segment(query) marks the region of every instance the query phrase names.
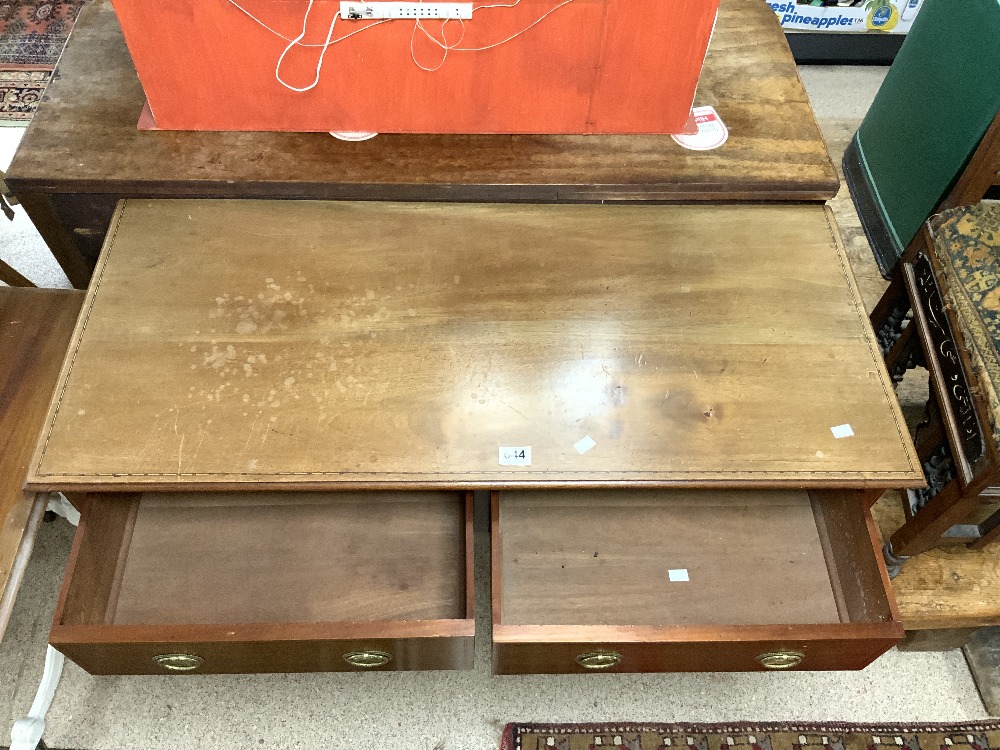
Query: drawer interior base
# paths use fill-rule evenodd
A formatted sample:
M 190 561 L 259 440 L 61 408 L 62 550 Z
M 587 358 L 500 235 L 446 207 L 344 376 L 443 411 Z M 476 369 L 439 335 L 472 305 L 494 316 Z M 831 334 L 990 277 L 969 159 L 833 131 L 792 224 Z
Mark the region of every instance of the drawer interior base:
M 231 494 L 155 494 L 98 500 L 88 515 L 88 544 L 112 560 L 119 549 L 117 564 L 109 564 L 69 592 L 63 614 L 63 624 L 184 624 L 422 620 L 460 620 L 467 617 L 464 502 L 457 493 L 381 493 L 377 499 L 362 493 Z
M 636 626 L 813 624 L 839 623 L 847 619 L 846 607 L 832 575 L 828 544 L 823 539 L 821 511 L 806 491 L 697 491 L 643 492 L 598 491 L 585 493 L 504 492 L 500 504 L 502 571 L 500 622 L 506 625 L 623 625 Z

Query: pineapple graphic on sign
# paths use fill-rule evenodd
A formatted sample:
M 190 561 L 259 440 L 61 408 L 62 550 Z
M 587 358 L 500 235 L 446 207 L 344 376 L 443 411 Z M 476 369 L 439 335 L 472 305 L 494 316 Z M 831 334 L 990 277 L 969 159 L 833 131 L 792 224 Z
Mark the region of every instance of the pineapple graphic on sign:
M 891 31 L 897 24 L 899 20 L 899 11 L 891 0 L 867 0 L 864 7 L 869 11 L 867 19 L 867 27 L 870 30 L 881 31 Z

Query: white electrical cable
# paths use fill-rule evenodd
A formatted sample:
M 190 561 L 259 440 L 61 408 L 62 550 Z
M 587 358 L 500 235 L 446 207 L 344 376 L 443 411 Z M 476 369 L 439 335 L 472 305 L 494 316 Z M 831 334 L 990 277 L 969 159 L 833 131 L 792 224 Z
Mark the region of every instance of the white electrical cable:
M 275 78 L 282 85 L 290 90 L 301 93 L 311 90 L 319 83 L 323 61 L 329 47 L 373 27 L 394 19 L 383 19 L 369 24 L 342 37 L 332 39 L 336 23 L 340 15 L 339 10 L 334 16 L 329 27 L 325 42 L 319 44 L 302 42 L 307 33 L 308 19 L 315 0 L 310 0 L 304 16 L 301 33 L 293 39 L 274 29 L 234 0 L 226 0 L 232 5 L 252 20 L 271 33 L 289 43 L 278 58 L 275 70 Z M 441 41 L 433 36 L 423 25 L 420 18 L 416 19 L 410 41 L 411 58 L 415 65 L 426 72 L 434 72 L 443 67 L 450 51 L 467 52 L 484 51 L 499 47 L 515 39 L 540 23 L 551 14 L 576 0 L 564 0 L 522 30 L 501 41 L 481 47 L 460 47 L 465 37 L 465 21 L 461 19 L 462 34 L 459 40 L 449 45 L 445 29 L 450 19 L 445 19 L 441 27 Z M 322 48 L 317 62 L 315 80 L 309 85 L 301 88 L 293 86 L 281 78 L 280 69 L 287 54 L 296 46 L 301 47 Z M 414 47 L 414 40 L 418 29 L 433 43 L 445 51 L 439 64 L 432 68 L 426 67 L 417 60 Z M 495 8 L 513 8 L 520 4 L 521 0 L 506 4 L 498 3 L 473 7 L 473 13 L 481 10 Z
M 275 69 L 275 77 L 279 83 L 291 90 L 299 93 L 311 90 L 318 84 L 320 78 L 322 63 L 326 53 L 329 48 L 337 20 L 340 16 L 339 11 L 334 15 L 329 27 L 325 42 L 317 62 L 314 81 L 310 85 L 301 88 L 293 86 L 280 77 L 280 68 L 289 51 L 300 43 L 307 33 L 308 19 L 315 0 L 310 0 L 303 19 L 302 30 L 298 37 L 289 42 L 279 57 Z
M 331 39 L 337 20 L 340 16 L 339 11 L 335 14 L 331 22 L 325 42 L 321 44 L 307 43 L 302 42 L 307 30 L 308 20 L 314 1 L 310 0 L 303 21 L 302 31 L 299 36 L 293 39 L 286 36 L 272 28 L 247 10 L 234 0 L 226 0 L 232 5 L 268 31 L 289 43 L 280 55 L 275 68 L 275 78 L 281 85 L 295 92 L 303 92 L 308 91 L 318 85 L 323 61 L 329 47 L 369 29 L 393 19 L 385 19 L 371 23 L 357 30 L 336 39 Z M 322 48 L 316 67 L 316 76 L 312 84 L 302 88 L 296 87 L 289 84 L 281 78 L 280 69 L 285 57 L 292 48 L 297 46 L 314 48 L 318 47 Z
M 333 40 L 329 45 L 322 43 L 299 43 L 298 46 L 315 48 L 331 46 L 347 39 L 373 27 L 395 19 L 384 19 L 370 23 L 355 31 Z M 255 22 L 274 35 L 288 42 L 294 41 L 293 39 L 277 31 L 247 10 L 235 0 L 227 0 L 227 2 L 235 7 Z
M 412 34 L 411 32 L 410 46 L 411 60 L 421 69 L 427 72 L 435 72 L 445 65 L 449 52 L 453 47 L 447 43 L 446 29 L 448 22 L 453 19 L 448 18 L 442 23 L 441 30 L 442 38 L 443 42 L 434 37 L 422 24 L 419 18 L 416 22 Z M 429 40 L 444 50 L 444 54 L 440 62 L 436 67 L 430 68 L 424 66 L 416 59 L 416 55 L 414 47 L 414 41 L 416 37 L 416 32 L 419 28 Z M 463 19 L 457 19 L 461 22 L 462 36 L 454 45 L 461 44 L 465 36 L 465 25 Z
M 511 8 L 515 7 L 520 4 L 521 0 L 515 0 L 515 2 L 508 4 L 495 4 L 483 5 L 477 6 L 473 8 L 473 13 L 480 10 L 492 8 Z
M 483 51 L 498 47 L 509 42 L 525 33 L 538 24 L 550 15 L 561 8 L 575 1 L 576 0 L 565 0 L 548 11 L 524 29 L 518 32 L 504 40 L 487 46 L 470 48 L 452 47 L 452 51 L 463 52 Z M 512 6 L 482 6 L 485 7 L 514 7 Z
M 448 18 L 443 21 L 441 28 L 442 41 L 438 41 L 423 25 L 421 19 L 416 20 L 415 29 L 419 28 L 427 37 L 431 41 L 443 49 L 453 48 L 461 43 L 464 39 L 466 29 L 464 19 L 454 19 Z M 461 25 L 462 35 L 458 41 L 451 45 L 447 44 L 447 37 L 445 29 L 448 23 L 453 20 L 458 20 Z
M 527 27 L 503 40 L 486 46 L 465 48 L 460 46 L 464 37 L 464 22 L 462 38 L 454 45 L 447 45 L 447 40 L 444 45 L 434 37 L 417 20 L 410 42 L 411 59 L 420 68 L 428 72 L 434 72 L 440 69 L 446 62 L 448 55 L 451 51 L 464 52 L 484 51 L 501 46 L 515 39 L 528 31 L 554 12 L 576 0 L 564 0 L 537 19 Z M 428 68 L 417 61 L 413 45 L 413 41 L 417 28 L 423 31 L 429 40 L 436 44 L 444 50 L 444 54 L 440 63 L 435 68 Z M 517 0 L 510 4 L 495 4 L 478 6 L 473 9 L 473 13 L 486 8 L 511 8 L 519 5 L 521 0 Z

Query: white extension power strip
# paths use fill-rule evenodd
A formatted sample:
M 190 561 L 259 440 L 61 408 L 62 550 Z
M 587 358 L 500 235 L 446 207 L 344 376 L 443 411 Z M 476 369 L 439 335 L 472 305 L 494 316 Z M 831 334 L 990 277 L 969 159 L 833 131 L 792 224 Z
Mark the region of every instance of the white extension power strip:
M 467 20 L 472 18 L 473 10 L 473 2 L 385 2 L 373 1 L 359 2 L 355 0 L 341 0 L 340 18 L 347 20 L 415 19 L 462 19 Z

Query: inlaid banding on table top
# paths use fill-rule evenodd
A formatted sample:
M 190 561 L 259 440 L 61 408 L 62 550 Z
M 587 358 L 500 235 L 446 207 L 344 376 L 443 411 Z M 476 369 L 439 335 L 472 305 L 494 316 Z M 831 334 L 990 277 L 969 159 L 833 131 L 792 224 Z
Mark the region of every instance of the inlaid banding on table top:
M 134 200 L 120 205 L 66 363 L 29 482 L 33 487 L 298 484 L 312 486 L 520 486 L 617 484 L 735 486 L 741 481 L 808 486 L 921 486 L 922 476 L 829 214 L 821 206 L 651 207 Z M 498 467 L 498 447 L 531 445 L 534 459 L 531 467 Z M 850 439 L 836 439 L 832 426 L 852 424 Z M 579 454 L 572 446 L 589 435 L 596 447 Z

